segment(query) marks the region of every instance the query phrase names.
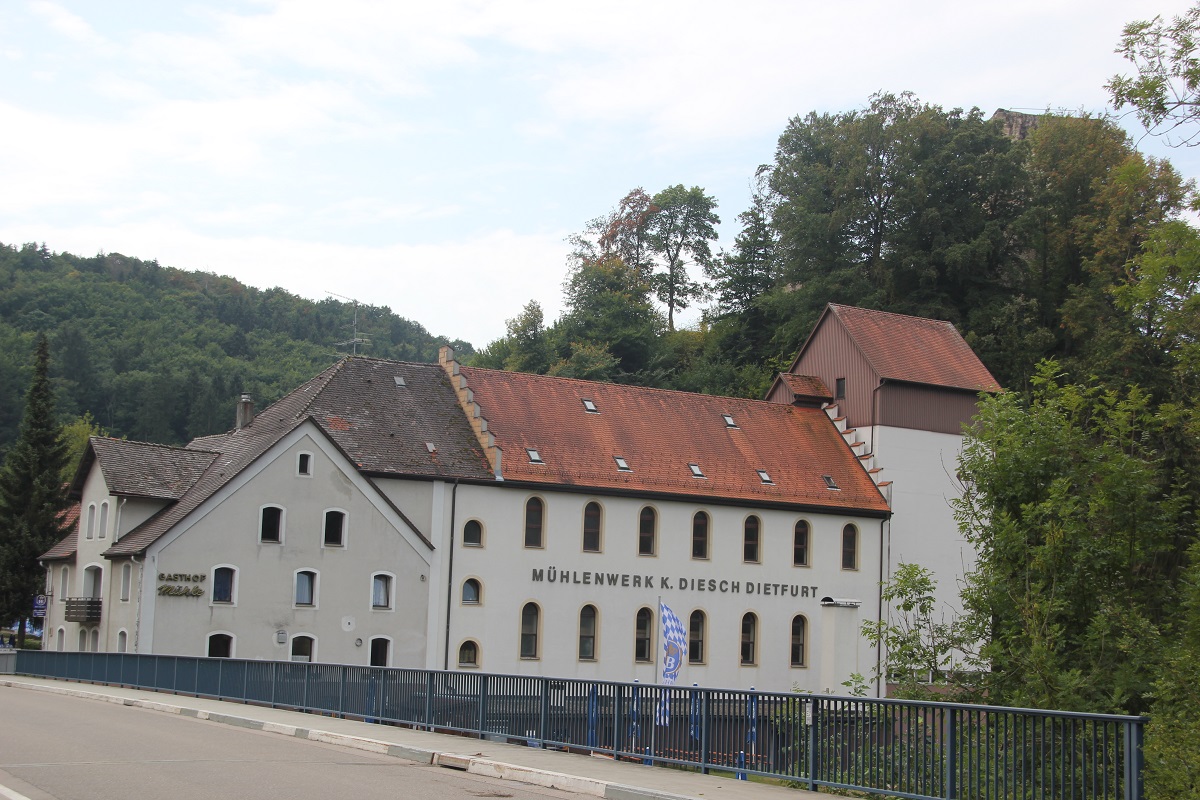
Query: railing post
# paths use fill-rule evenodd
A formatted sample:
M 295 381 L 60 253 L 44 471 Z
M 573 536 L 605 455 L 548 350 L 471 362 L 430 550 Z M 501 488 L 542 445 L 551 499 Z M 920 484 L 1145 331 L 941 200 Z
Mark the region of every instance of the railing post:
M 701 694 L 700 702 L 701 708 L 700 733 L 701 737 L 700 746 L 700 768 L 701 774 L 709 774 L 708 764 L 710 760 L 711 738 L 711 720 L 710 711 L 711 691 L 705 689 Z
M 546 729 L 549 711 L 549 680 L 542 676 L 539 680 L 541 687 L 541 697 L 539 715 L 539 729 L 538 736 L 541 743 L 544 746 L 548 738 Z
M 809 723 L 807 730 L 807 756 L 808 790 L 817 792 L 818 768 L 820 761 L 818 757 L 819 727 L 820 714 L 816 698 L 809 698 L 805 701 L 807 705 L 806 714 Z
M 307 711 L 308 709 L 308 699 L 311 664 L 306 664 L 303 666 L 304 672 L 304 685 L 302 695 L 302 700 L 301 709 Z
M 1124 747 L 1125 751 L 1124 768 L 1124 800 L 1142 800 L 1144 795 L 1143 779 L 1143 755 L 1142 751 L 1143 727 L 1144 723 L 1141 719 L 1124 722 Z
M 957 800 L 957 774 L 958 722 L 957 709 L 948 707 L 947 712 L 943 746 L 943 753 L 945 761 L 944 796 L 947 800 Z
M 349 667 L 343 665 L 339 669 L 339 692 L 337 713 L 344 719 L 346 715 L 346 700 L 345 696 L 347 680 L 347 672 Z
M 425 705 L 424 718 L 427 730 L 432 730 L 432 700 L 435 682 L 434 677 L 434 671 L 427 672 Z
M 479 733 L 479 738 L 484 738 L 485 724 L 487 713 L 488 675 L 481 675 L 479 693 L 477 712 L 477 725 Z

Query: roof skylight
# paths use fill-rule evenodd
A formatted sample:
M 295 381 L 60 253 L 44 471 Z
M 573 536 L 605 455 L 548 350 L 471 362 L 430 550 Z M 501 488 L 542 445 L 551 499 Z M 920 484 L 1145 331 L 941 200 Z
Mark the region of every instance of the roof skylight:
M 582 399 L 581 401 L 587 413 L 591 413 L 598 414 L 599 410 L 593 401 L 589 399 Z
M 727 428 L 734 429 L 739 428 L 735 421 L 731 414 L 723 414 L 722 416 L 724 421 Z
M 540 455 L 539 450 L 531 448 L 526 448 L 526 451 L 529 457 L 530 463 L 535 464 L 543 464 L 545 463 Z
M 614 460 L 616 464 L 619 471 L 626 472 L 630 472 L 632 471 L 625 458 L 618 456 L 614 456 Z
M 840 488 L 837 484 L 832 476 L 828 475 L 822 475 L 823 479 L 825 482 L 828 489 L 835 490 L 840 490 Z
M 688 466 L 690 470 L 693 477 L 700 478 L 706 478 L 701 468 L 698 464 L 694 463 L 689 463 Z
M 773 485 L 774 483 L 770 476 L 766 470 L 758 469 L 756 471 L 761 480 L 762 484 Z
M 394 376 L 395 385 L 398 387 L 402 387 L 406 386 L 406 380 L 401 376 Z

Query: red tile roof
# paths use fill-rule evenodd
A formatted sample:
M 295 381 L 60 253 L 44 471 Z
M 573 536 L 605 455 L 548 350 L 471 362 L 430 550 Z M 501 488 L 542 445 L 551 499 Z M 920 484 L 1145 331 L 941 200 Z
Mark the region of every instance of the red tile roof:
M 998 392 L 1002 389 L 953 324 L 939 319 L 927 319 L 830 303 L 825 313 L 836 316 L 879 378 L 976 391 Z
M 837 317 L 879 377 L 885 379 L 978 391 L 999 392 L 1001 388 L 952 323 L 830 303 L 827 313 Z
M 834 400 L 832 394 L 821 378 L 807 375 L 797 375 L 790 373 L 780 373 L 779 377 L 787 386 L 795 398 L 810 398 L 815 400 L 830 401 Z
M 845 510 L 877 516 L 888 513 L 887 503 L 823 410 L 767 402 L 473 368 L 459 368 L 502 452 L 501 471 L 505 480 L 589 488 Z M 532 464 L 526 449 L 536 449 L 545 464 Z M 632 471 L 619 472 L 614 457 L 624 457 Z M 693 477 L 688 464 L 698 464 L 705 478 Z M 764 484 L 756 470 L 766 470 L 774 485 Z M 840 490 L 829 490 L 823 476 L 830 475 Z M 599 413 L 589 413 L 582 402 L 592 400 Z M 729 427 L 723 417 L 730 414 L 736 427 Z
M 69 532 L 47 552 L 39 556 L 39 560 L 62 560 L 72 558 L 76 555 L 77 547 L 78 525 L 81 512 L 81 503 L 75 502 L 70 505 L 62 517 L 62 527 Z

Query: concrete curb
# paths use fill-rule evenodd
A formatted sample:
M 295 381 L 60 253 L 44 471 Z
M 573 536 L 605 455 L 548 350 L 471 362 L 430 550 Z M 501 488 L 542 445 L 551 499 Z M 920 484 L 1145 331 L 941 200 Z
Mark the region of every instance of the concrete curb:
M 534 785 L 614 800 L 693 800 L 689 796 L 666 793 L 649 789 L 518 765 L 475 756 L 417 748 L 374 739 L 288 725 L 137 698 L 127 698 L 66 686 L 47 686 L 3 678 L 0 686 L 64 695 L 190 717 L 211 722 L 345 747 L 432 765 L 461 770 L 471 774 Z

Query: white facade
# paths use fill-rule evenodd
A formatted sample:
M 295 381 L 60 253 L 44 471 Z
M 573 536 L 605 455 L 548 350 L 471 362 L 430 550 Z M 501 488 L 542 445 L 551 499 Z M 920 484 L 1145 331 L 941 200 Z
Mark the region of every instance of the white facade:
M 208 655 L 211 636 L 227 637 L 231 657 L 276 660 L 309 657 L 320 662 L 371 664 L 373 640 L 385 639 L 388 666 L 462 669 L 655 683 L 661 671 L 660 599 L 690 628 L 694 613 L 703 614 L 701 654 L 684 663 L 679 682 L 769 690 L 840 691 L 852 673 L 870 675 L 877 655 L 860 634 L 861 624 L 878 613 L 881 519 L 629 497 L 423 480 L 366 480 L 316 428 L 306 425 L 287 436 L 137 560 L 108 561 L 100 555 L 113 536 L 86 538 L 87 508 L 106 502 L 114 509 L 121 500 L 108 494 L 99 466 L 86 479 L 76 562 L 50 564 L 48 574 L 56 585 L 62 570 L 69 571 L 68 597 L 85 596 L 84 570 L 101 569 L 102 618 L 98 625 L 66 623 L 63 602 L 54 603 L 47 621 L 50 649 L 118 652 L 122 635 L 126 652 Z M 544 502 L 542 547 L 525 547 L 525 506 L 532 496 Z M 600 552 L 584 551 L 583 514 L 590 501 L 601 507 Z M 331 508 L 347 515 L 342 546 L 325 546 L 322 519 Z M 536 653 L 522 657 L 522 613 L 529 603 L 537 607 Z M 708 516 L 708 558 L 693 558 L 693 525 L 697 512 Z M 646 507 L 655 512 L 652 554 L 639 555 L 639 522 Z M 596 621 L 591 657 L 581 651 L 580 613 L 594 606 Z M 758 561 L 746 562 L 745 526 L 751 515 L 759 520 Z M 304 571 L 316 575 L 312 604 L 297 602 L 296 575 Z M 263 508 L 280 508 L 278 541 L 263 541 Z M 854 569 L 843 569 L 843 536 L 848 524 L 856 531 Z M 217 569 L 233 571 L 228 600 L 214 595 Z M 807 524 L 806 563 L 797 564 L 796 523 Z M 390 583 L 388 602 L 376 608 L 372 591 L 378 575 Z M 751 653 L 743 664 L 743 623 L 753 614 Z M 122 533 L 147 516 L 148 503 L 124 518 Z M 638 645 L 638 613 L 651 619 L 647 640 Z M 464 542 L 464 530 L 477 523 L 479 544 Z M 475 645 L 474 664 L 461 660 L 467 642 Z M 803 620 L 798 651 L 792 637 L 797 616 Z M 293 652 L 297 637 L 311 638 L 311 648 Z M 122 599 L 121 574 L 129 565 L 129 589 Z M 857 601 L 853 604 L 822 605 L 822 597 Z M 467 580 L 479 587 L 463 599 Z M 309 474 L 298 471 L 303 455 Z

